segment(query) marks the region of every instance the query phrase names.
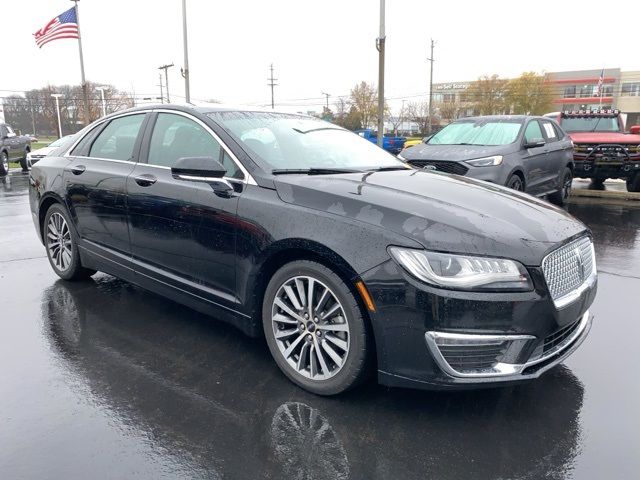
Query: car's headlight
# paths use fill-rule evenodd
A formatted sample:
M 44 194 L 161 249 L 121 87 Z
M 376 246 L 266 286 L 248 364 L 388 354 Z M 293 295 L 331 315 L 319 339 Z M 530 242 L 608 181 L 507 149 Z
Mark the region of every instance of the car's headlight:
M 508 259 L 472 256 L 442 253 L 396 247 L 389 247 L 389 253 L 396 262 L 416 278 L 432 285 L 445 288 L 465 290 L 495 290 L 528 291 L 532 290 L 532 283 L 525 267 L 519 263 Z
M 503 156 L 499 155 L 495 155 L 497 156 L 492 156 L 475 159 L 465 161 L 467 164 L 478 167 L 492 166 L 496 166 L 501 164 L 503 160 Z

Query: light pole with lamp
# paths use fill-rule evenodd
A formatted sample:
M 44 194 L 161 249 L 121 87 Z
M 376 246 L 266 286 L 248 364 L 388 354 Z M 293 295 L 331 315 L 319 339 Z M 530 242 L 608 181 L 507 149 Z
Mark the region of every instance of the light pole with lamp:
M 64 95 L 60 94 L 51 94 L 51 97 L 55 98 L 57 115 L 58 127 L 59 138 L 62 138 L 62 131 L 60 114 L 59 99 Z
M 96 87 L 96 90 L 99 90 L 101 94 L 102 111 L 102 115 L 103 117 L 106 116 L 106 105 L 104 91 L 108 87 Z

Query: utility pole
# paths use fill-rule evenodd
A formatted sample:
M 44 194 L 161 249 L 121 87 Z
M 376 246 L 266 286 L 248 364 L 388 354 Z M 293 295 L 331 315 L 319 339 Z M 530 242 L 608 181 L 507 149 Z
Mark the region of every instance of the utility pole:
M 175 66 L 172 62 L 171 64 L 169 64 L 163 65 L 159 67 L 159 70 L 164 70 L 165 78 L 166 95 L 167 103 L 171 103 L 169 94 L 169 90 L 168 73 L 167 74 L 168 68 Z
M 431 55 L 430 53 L 430 58 L 426 59 L 430 62 L 430 80 L 429 93 L 428 116 L 428 134 L 431 134 L 432 128 L 432 107 L 433 95 L 432 91 L 433 85 L 433 77 L 434 49 L 435 43 L 433 39 L 431 39 L 430 49 Z
M 100 91 L 101 95 L 102 113 L 102 117 L 106 116 L 106 105 L 104 91 L 106 87 L 96 87 L 96 89 Z
M 165 103 L 164 102 L 164 96 L 162 78 L 162 74 L 163 73 L 159 72 L 159 80 L 160 94 L 161 104 Z
M 401 128 L 405 126 L 403 125 L 405 116 L 404 114 L 405 110 L 404 108 L 406 100 L 407 99 L 403 99 L 402 101 L 402 105 L 400 115 L 400 122 Z
M 323 91 L 322 95 L 326 96 L 326 109 L 329 110 L 329 100 L 330 94 L 328 93 L 324 93 Z
M 59 98 L 63 96 L 62 94 L 51 94 L 51 97 L 55 98 L 57 115 L 58 124 L 58 128 L 59 138 L 62 138 L 61 118 L 60 115 Z
M 380 31 L 376 43 L 376 47 L 379 53 L 379 64 L 378 87 L 378 130 L 377 143 L 381 148 L 383 145 L 384 127 L 384 73 L 385 51 L 385 43 L 386 39 L 385 32 L 385 0 L 380 0 Z
M 183 29 L 183 35 L 184 57 L 184 66 L 181 70 L 181 73 L 184 78 L 185 82 L 185 99 L 186 103 L 190 103 L 190 88 L 189 77 L 188 54 L 187 25 L 186 0 L 182 0 Z
M 273 83 L 278 79 L 273 77 L 273 73 L 274 71 L 273 64 L 270 64 L 270 78 L 268 78 L 269 83 L 266 85 L 270 86 L 271 90 L 271 106 L 273 110 L 275 106 L 274 101 L 274 86 L 275 86 L 279 85 L 277 83 Z

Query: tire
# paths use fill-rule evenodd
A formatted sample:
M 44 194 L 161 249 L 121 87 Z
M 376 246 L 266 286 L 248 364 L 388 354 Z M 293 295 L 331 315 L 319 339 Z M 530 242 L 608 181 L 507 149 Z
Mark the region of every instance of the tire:
M 47 256 L 54 271 L 61 279 L 73 281 L 85 279 L 96 273 L 96 271 L 82 267 L 77 246 L 77 238 L 73 230 L 67 213 L 63 206 L 59 204 L 53 204 L 46 213 L 43 228 L 43 235 Z
M 29 171 L 30 165 L 27 159 L 26 154 L 25 157 L 20 160 L 20 164 L 23 172 L 25 172 Z
M 640 172 L 636 173 L 631 177 L 626 180 L 627 191 L 636 193 L 640 192 Z
M 354 387 L 364 379 L 367 370 L 368 344 L 369 337 L 361 309 L 353 293 L 337 274 L 319 263 L 304 260 L 292 262 L 281 267 L 270 280 L 265 293 L 262 311 L 264 333 L 272 356 L 283 373 L 295 384 L 317 395 L 335 395 Z M 313 279 L 312 298 L 318 310 L 312 309 L 308 312 L 307 301 L 310 281 Z
M 506 184 L 507 187 L 512 189 L 518 191 L 524 192 L 525 186 L 524 182 L 520 176 L 516 174 L 512 174 L 509 178 Z
M 591 178 L 591 181 L 587 188 L 590 190 L 595 190 L 600 191 L 605 190 L 605 188 L 604 183 L 606 179 L 602 178 Z
M 573 178 L 572 172 L 570 168 L 565 168 L 562 178 L 561 188 L 557 191 L 549 195 L 548 198 L 549 201 L 559 206 L 564 206 L 571 193 L 571 189 Z
M 5 152 L 1 152 L 0 155 L 0 176 L 8 175 L 9 171 L 9 165 L 8 167 L 9 161 L 8 154 Z

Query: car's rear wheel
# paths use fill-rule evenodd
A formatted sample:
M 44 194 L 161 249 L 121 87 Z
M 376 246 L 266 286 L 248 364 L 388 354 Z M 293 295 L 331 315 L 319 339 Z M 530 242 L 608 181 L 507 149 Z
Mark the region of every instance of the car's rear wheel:
M 263 306 L 263 326 L 269 349 L 279 367 L 290 380 L 309 391 L 322 395 L 332 395 L 340 393 L 356 385 L 365 376 L 367 355 L 367 332 L 362 312 L 352 292 L 337 274 L 321 264 L 310 261 L 294 261 L 282 267 L 273 275 L 266 289 Z
M 626 183 L 627 191 L 629 192 L 633 192 L 635 193 L 640 192 L 640 172 L 639 172 L 628 178 L 627 177 Z
M 9 160 L 8 156 L 6 152 L 1 152 L 0 155 L 0 175 L 7 175 L 9 171 Z
M 86 278 L 96 273 L 95 270 L 86 269 L 81 265 L 80 258 L 77 246 L 77 240 L 70 226 L 71 224 L 66 211 L 60 204 L 53 204 L 46 213 L 43 229 L 44 229 L 43 235 L 48 259 L 52 267 L 57 275 L 66 280 L 78 280 Z
M 524 191 L 524 183 L 522 179 L 519 175 L 515 174 L 513 174 L 508 180 L 506 186 L 514 190 L 520 191 Z
M 565 204 L 571 193 L 573 179 L 572 170 L 566 167 L 563 175 L 561 189 L 553 193 L 548 196 L 549 201 L 559 206 L 563 206 Z
M 27 150 L 25 150 L 24 157 L 20 160 L 20 164 L 23 171 L 28 171 L 31 166 L 31 165 L 28 159 L 28 156 L 30 152 L 27 148 Z

